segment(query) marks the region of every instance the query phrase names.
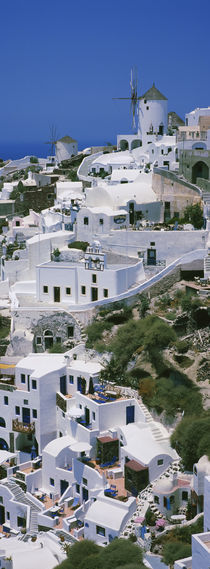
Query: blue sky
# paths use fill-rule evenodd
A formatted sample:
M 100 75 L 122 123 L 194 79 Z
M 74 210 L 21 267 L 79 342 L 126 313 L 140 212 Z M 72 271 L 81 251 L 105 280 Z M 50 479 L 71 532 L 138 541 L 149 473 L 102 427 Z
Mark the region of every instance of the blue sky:
M 131 131 L 131 118 L 129 114 L 129 102 L 113 101 L 112 97 L 129 96 L 130 67 L 135 64 L 138 68 L 139 90 L 141 94 L 150 87 L 154 80 L 156 85 L 169 99 L 169 110 L 174 110 L 182 116 L 195 107 L 210 105 L 210 81 L 209 64 L 210 42 L 209 26 L 210 0 L 202 0 L 201 4 L 192 0 L 177 0 L 173 2 L 166 0 L 103 0 L 78 1 L 68 0 L 38 0 L 31 2 L 24 0 L 8 0 L 1 4 L 1 23 L 0 44 L 1 62 L 0 69 L 1 79 L 0 144 L 4 143 L 44 141 L 48 139 L 50 124 L 55 123 L 59 136 L 69 134 L 84 144 L 99 142 L 115 141 L 117 133 Z

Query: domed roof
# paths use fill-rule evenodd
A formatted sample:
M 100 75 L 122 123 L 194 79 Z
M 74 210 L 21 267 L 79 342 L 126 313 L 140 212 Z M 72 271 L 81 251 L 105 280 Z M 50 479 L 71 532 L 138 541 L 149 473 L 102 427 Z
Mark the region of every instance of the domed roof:
M 207 456 L 208 455 L 203 455 L 199 460 L 196 466 L 197 466 L 197 471 L 202 472 L 206 474 L 210 474 L 210 462 Z
M 161 478 L 157 483 L 154 489 L 155 492 L 163 494 L 168 494 L 172 492 L 173 490 L 174 484 L 173 479 L 169 478 Z

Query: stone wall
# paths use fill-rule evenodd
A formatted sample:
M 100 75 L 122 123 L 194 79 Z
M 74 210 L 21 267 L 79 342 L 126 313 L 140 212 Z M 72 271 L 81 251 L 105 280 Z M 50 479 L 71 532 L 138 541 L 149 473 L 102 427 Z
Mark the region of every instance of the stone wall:
M 199 202 L 200 202 L 201 198 L 200 194 L 197 188 L 193 187 L 194 186 L 183 181 L 174 174 L 172 175 L 167 175 L 164 171 L 160 172 L 160 170 L 154 169 L 152 181 L 152 186 L 159 200 L 160 200 L 164 203 L 166 202 L 170 202 L 170 217 L 173 218 L 175 213 L 179 213 L 179 217 L 183 216 L 186 206 Z M 164 221 L 164 214 L 163 219 Z
M 81 326 L 77 319 L 71 314 L 64 311 L 56 312 L 49 311 L 39 311 L 33 312 L 16 310 L 13 314 L 10 352 L 12 353 L 11 350 L 17 343 L 18 338 L 23 340 L 19 342 L 19 355 L 25 355 L 26 346 L 24 340 L 26 334 L 25 331 L 31 331 L 31 344 L 29 351 L 33 350 L 34 352 L 41 353 L 45 351 L 46 339 L 45 331 L 53 333 L 47 337 L 52 339 L 47 342 L 54 346 L 57 342 L 66 345 L 66 350 L 82 340 L 81 333 Z M 69 327 L 73 327 L 73 335 L 69 335 L 68 330 Z M 23 354 L 21 348 L 21 342 L 23 350 Z M 41 339 L 37 342 L 37 338 Z M 24 338 L 22 336 L 24 331 Z

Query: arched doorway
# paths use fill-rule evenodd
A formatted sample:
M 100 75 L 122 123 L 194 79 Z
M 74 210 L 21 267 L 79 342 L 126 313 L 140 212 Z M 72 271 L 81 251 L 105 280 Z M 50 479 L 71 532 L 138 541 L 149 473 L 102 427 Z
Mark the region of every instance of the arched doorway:
M 142 146 L 142 141 L 139 139 L 135 139 L 137 140 L 133 140 L 131 144 L 131 150 L 136 149 L 134 148 L 138 148 Z
M 197 178 L 209 179 L 209 169 L 206 163 L 202 161 L 199 161 L 195 163 L 192 169 L 192 183 L 196 183 Z
M 53 335 L 52 331 L 48 330 L 47 329 L 44 333 L 44 338 L 45 350 L 46 350 L 52 347 L 53 345 Z
M 7 442 L 2 438 L 0 438 L 0 450 L 7 450 L 8 452 L 8 447 L 9 449 Z
M 125 139 L 121 139 L 120 142 L 120 151 L 121 149 L 123 151 L 128 150 L 129 146 L 128 141 Z
M 2 417 L 0 417 L 0 427 L 6 428 L 6 423 L 4 418 Z

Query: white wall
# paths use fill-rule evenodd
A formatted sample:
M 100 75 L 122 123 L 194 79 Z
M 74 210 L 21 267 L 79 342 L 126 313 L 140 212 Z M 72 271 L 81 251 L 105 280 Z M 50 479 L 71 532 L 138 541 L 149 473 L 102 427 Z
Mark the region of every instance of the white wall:
M 144 271 L 142 261 L 132 265 L 128 265 L 122 268 L 114 267 L 103 271 L 95 270 L 89 270 L 85 268 L 83 263 L 75 265 L 70 263 L 58 262 L 53 262 L 46 265 L 37 266 L 37 299 L 45 303 L 54 302 L 54 287 L 60 287 L 60 302 L 68 304 L 86 304 L 91 302 L 91 291 L 92 287 L 98 289 L 98 300 L 104 300 L 104 289 L 108 289 L 108 297 L 111 298 L 127 290 L 133 285 L 144 279 Z M 66 288 L 71 287 L 71 295 L 66 294 Z M 92 283 L 92 274 L 96 275 L 96 283 Z M 44 294 L 43 287 L 48 286 L 48 292 Z M 85 294 L 82 294 L 82 286 L 86 287 Z
M 151 247 L 151 242 L 154 242 L 157 255 L 157 260 L 161 260 L 165 259 L 167 265 L 178 258 L 187 253 L 196 249 L 203 249 L 208 236 L 208 232 L 204 230 L 186 231 L 142 231 L 122 230 L 118 232 L 111 232 L 109 236 L 104 236 L 102 235 L 100 240 L 103 247 L 108 250 L 111 249 L 116 252 L 133 256 L 138 254 L 138 251 L 146 250 Z

